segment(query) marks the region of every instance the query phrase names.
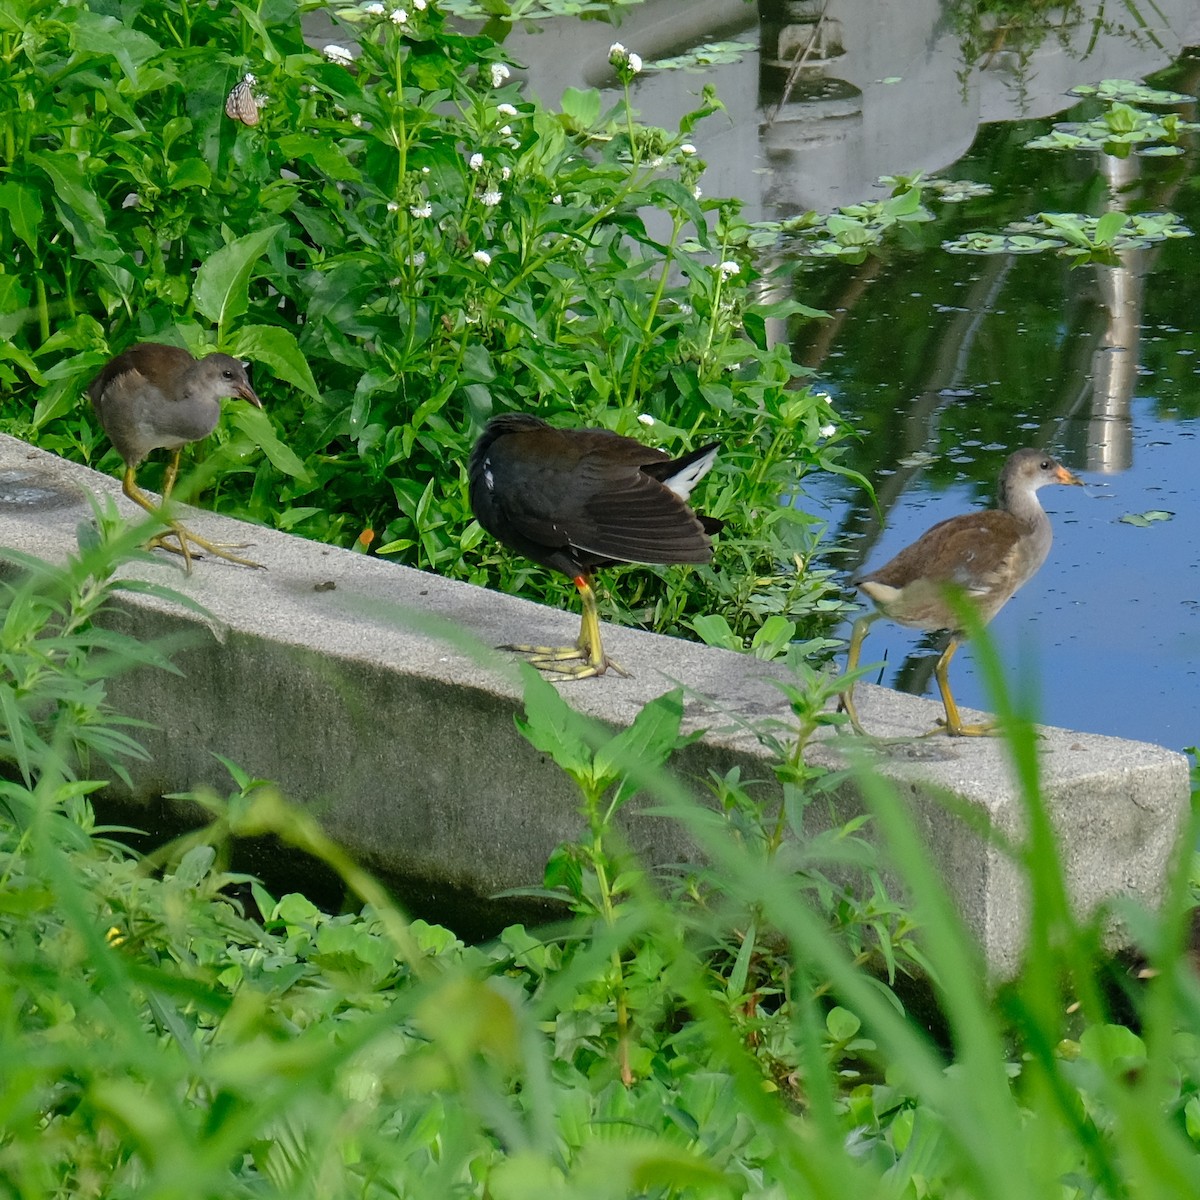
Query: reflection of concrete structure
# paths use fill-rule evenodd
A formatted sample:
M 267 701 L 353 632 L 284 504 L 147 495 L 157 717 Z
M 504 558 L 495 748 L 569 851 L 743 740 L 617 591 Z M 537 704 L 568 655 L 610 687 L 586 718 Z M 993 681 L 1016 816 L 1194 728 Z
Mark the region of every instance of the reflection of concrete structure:
M 1088 422 L 1075 433 L 1084 432 L 1084 446 L 1075 447 L 1086 470 L 1116 473 L 1131 466 L 1133 433 L 1131 405 L 1137 377 L 1139 332 L 1142 315 L 1143 284 L 1148 253 L 1145 249 L 1120 252 L 1118 266 L 1095 266 L 1099 292 L 1108 316 L 1108 323 L 1096 346 L 1090 375 L 1091 391 Z
M 1153 10 L 1162 22 L 1152 36 L 1099 35 L 1092 46 L 1093 24 L 1090 18 L 1071 27 L 1064 41 L 1050 34 L 1018 72 L 1013 53 L 1003 51 L 962 80 L 958 40 L 944 22 L 940 0 L 909 0 L 901 20 L 892 9 L 869 0 L 759 0 L 763 18 L 763 143 L 774 174 L 763 198 L 768 208 L 787 213 L 813 208 L 822 211 L 865 197 L 880 174 L 939 170 L 965 153 L 982 123 L 1054 113 L 1073 103 L 1066 90 L 1083 81 L 1115 76 L 1137 78 L 1168 64 L 1184 45 L 1189 23 L 1200 23 L 1193 0 L 1165 0 Z M 803 29 L 808 29 L 824 65 L 806 64 L 799 74 L 806 88 L 786 98 L 765 89 L 778 81 L 771 60 L 797 59 L 804 54 Z M 857 112 L 847 111 L 847 98 L 855 97 Z M 778 46 L 767 44 L 778 29 Z M 831 42 L 838 54 L 823 52 Z M 819 88 L 831 89 L 826 100 Z
M 671 129 L 696 104 L 702 85 L 712 83 L 728 110 L 699 125 L 694 138 L 710 166 L 702 184 L 708 194 L 742 197 L 749 218 L 786 216 L 812 209 L 824 211 L 870 197 L 880 174 L 939 170 L 965 153 L 983 122 L 1061 111 L 1073 101 L 1065 92 L 1078 82 L 1116 76 L 1138 77 L 1167 64 L 1190 39 L 1200 40 L 1200 19 L 1195 0 L 1161 0 L 1142 14 L 1156 25 L 1138 37 L 1100 34 L 1090 50 L 1091 16 L 1073 29 L 1066 48 L 1052 35 L 1030 57 L 1016 86 L 1011 53 L 1001 52 L 962 83 L 959 43 L 945 21 L 941 0 L 907 0 L 902 9 L 873 0 L 762 0 L 764 54 L 697 73 L 649 72 L 634 82 L 633 98 L 646 120 Z M 567 18 L 539 23 L 540 33 L 515 29 L 505 44 L 516 62 L 527 63 L 530 86 L 545 102 L 556 103 L 564 87 L 611 82 L 607 47 L 618 39 L 649 62 L 707 41 L 734 36 L 750 41 L 755 35 L 751 10 L 740 0 L 649 0 L 625 15 L 619 28 Z M 790 65 L 812 39 L 813 47 L 789 99 L 772 121 Z

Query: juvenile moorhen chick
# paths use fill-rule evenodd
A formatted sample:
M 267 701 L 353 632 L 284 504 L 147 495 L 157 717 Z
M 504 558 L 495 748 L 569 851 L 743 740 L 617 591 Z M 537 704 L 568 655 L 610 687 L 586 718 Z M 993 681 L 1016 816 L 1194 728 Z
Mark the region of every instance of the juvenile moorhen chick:
M 181 347 L 157 343 L 140 343 L 111 359 L 89 385 L 88 392 L 101 425 L 126 464 L 122 488 L 126 496 L 151 514 L 162 517 L 170 532 L 156 535 L 149 544 L 183 556 L 186 570 L 190 571 L 192 556 L 189 544 L 234 563 L 251 567 L 262 566 L 233 554 L 187 530 L 182 523 L 162 513 L 177 477 L 182 446 L 210 435 L 220 417 L 220 399 L 240 396 L 261 409 L 261 402 L 251 386 L 243 364 L 227 354 L 215 353 L 198 360 Z M 161 507 L 156 505 L 136 486 L 136 467 L 157 447 L 174 451 L 164 478 Z M 177 538 L 178 547 L 166 539 Z
M 1053 458 L 1036 449 L 1023 449 L 1010 455 L 999 478 L 998 508 L 955 516 L 937 524 L 882 567 L 852 581 L 874 602 L 878 611 L 864 615 L 853 626 L 846 672 L 857 669 L 862 642 L 870 625 L 882 615 L 911 628 L 951 631 L 952 637 L 936 664 L 935 674 L 945 711 L 945 721 L 937 726 L 952 736 L 979 736 L 994 732 L 990 724 L 963 725 L 948 682 L 948 667 L 964 633 L 952 600 L 958 595 L 972 602 L 981 622 L 988 623 L 1020 587 L 1031 578 L 1047 557 L 1052 541 L 1052 526 L 1036 495 L 1039 488 L 1054 483 L 1080 486 L 1083 482 Z M 864 733 L 853 701 L 853 684 L 840 698 L 856 732 Z
M 721 522 L 695 514 L 686 502 L 693 487 L 711 467 L 719 447 L 715 442 L 674 460 L 660 450 L 603 429 L 560 430 L 531 415 L 512 413 L 492 417 L 474 448 L 468 464 L 470 505 L 481 526 L 507 547 L 542 565 L 571 577 L 582 597 L 582 622 L 577 644 L 566 647 L 504 646 L 522 653 L 539 669 L 576 679 L 599 675 L 609 668 L 626 673 L 603 653 L 592 575 L 599 568 L 623 562 L 645 564 L 708 563 L 713 555 L 709 534 L 721 528 Z

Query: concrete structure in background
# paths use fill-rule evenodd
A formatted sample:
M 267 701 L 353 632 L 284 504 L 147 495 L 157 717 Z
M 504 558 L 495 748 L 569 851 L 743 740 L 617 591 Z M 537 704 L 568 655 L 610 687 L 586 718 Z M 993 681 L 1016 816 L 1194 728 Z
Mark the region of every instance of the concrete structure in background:
M 128 564 L 124 574 L 174 588 L 208 611 L 207 618 L 180 604 L 132 592 L 122 595 L 112 623 L 144 639 L 187 635 L 191 644 L 173 656 L 183 675 L 144 670 L 115 680 L 109 694 L 117 710 L 155 726 L 137 734 L 151 755 L 147 763 L 130 763 L 132 799 L 150 815 L 165 794 L 210 786 L 222 796 L 233 790 L 218 752 L 317 813 L 327 829 L 375 870 L 406 882 L 405 895 L 452 893 L 482 903 L 500 889 L 537 884 L 551 849 L 582 832 L 573 788 L 556 766 L 522 739 L 513 724 L 522 696 L 510 659 L 485 648 L 514 641 L 571 642 L 578 616 L 215 515 L 188 512 L 188 525 L 213 540 L 250 544 L 263 572 L 205 559 L 189 577 L 166 554 Z M 1018 969 L 1026 902 L 1019 873 L 945 806 L 945 794 L 1016 838 L 1024 821 L 1004 743 L 990 739 L 912 739 L 932 727 L 941 705 L 860 684 L 860 714 L 871 731 L 903 741 L 874 748 L 872 767 L 896 786 L 994 969 L 1002 975 Z M 1147 744 L 1045 728 L 1040 746 L 1044 787 L 1062 842 L 1072 894 L 1086 908 L 1119 894 L 1155 902 L 1189 800 L 1188 765 L 1181 755 Z M 626 726 L 645 703 L 680 683 L 687 685 L 686 726 L 708 731 L 673 764 L 686 780 L 739 767 L 770 805 L 776 801 L 770 757 L 746 726 L 790 717 L 775 680 L 782 671 L 752 658 L 627 629 L 605 628 L 605 647 L 633 672 L 562 686 L 572 706 L 615 729 Z M 118 481 L 0 436 L 0 545 L 61 562 L 76 546 L 77 527 L 93 517 L 88 497 L 119 498 Z M 697 854 L 689 836 L 667 818 L 630 813 L 627 825 L 632 845 L 654 864 L 688 862 Z M 841 822 L 860 810 L 855 786 L 847 782 L 833 800 L 826 819 Z M 832 738 L 813 750 L 818 760 L 836 765 L 849 738 Z M 130 518 L 142 515 L 121 497 L 117 506 Z

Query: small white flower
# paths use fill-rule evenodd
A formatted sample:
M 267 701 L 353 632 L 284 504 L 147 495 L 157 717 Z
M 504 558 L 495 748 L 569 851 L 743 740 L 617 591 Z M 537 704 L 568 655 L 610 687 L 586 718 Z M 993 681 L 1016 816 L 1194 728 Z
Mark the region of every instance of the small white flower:
M 736 262 L 731 260 L 727 260 L 720 263 L 717 269 L 724 281 L 740 273 L 740 265 Z
M 835 426 L 831 424 L 827 424 L 819 427 L 818 432 L 819 436 L 823 438 L 828 438 L 833 436 L 836 432 Z
M 490 265 L 491 261 L 491 256 L 486 250 L 476 250 L 472 256 L 475 261 L 486 267 Z
M 492 208 L 498 205 L 502 199 L 502 194 L 496 190 L 490 190 L 483 193 L 480 197 L 481 203 L 486 207 Z
M 418 11 L 425 11 L 427 6 L 427 0 L 412 0 L 414 9 Z
M 429 218 L 432 214 L 432 206 L 427 200 L 424 204 L 411 206 L 409 212 L 415 218 Z
M 694 156 L 697 152 L 696 147 L 690 143 L 684 143 L 679 148 L 680 154 L 686 157 Z
M 660 156 L 650 161 L 647 165 L 652 169 L 661 169 L 665 164 L 665 160 Z
M 408 17 L 406 10 L 397 8 L 390 13 L 389 18 L 393 24 L 398 25 L 406 24 Z
M 140 198 L 139 194 L 135 192 L 128 193 L 122 202 L 122 208 L 126 209 L 138 207 L 140 203 Z
M 655 424 L 655 420 L 650 414 L 638 414 L 637 420 L 642 424 L 646 426 L 652 426 Z
M 399 202 L 391 201 L 386 204 L 387 211 L 393 213 L 398 211 L 400 207 Z
M 628 53 L 622 42 L 615 42 L 610 46 L 609 55 L 610 60 L 617 58 L 624 62 Z
M 497 106 L 497 113 L 506 117 L 515 117 L 519 111 L 511 103 L 503 103 Z
M 413 255 L 410 261 L 414 267 L 422 267 L 425 263 L 426 259 L 426 255 L 424 251 L 419 251 Z
M 555 193 L 551 198 L 551 203 L 556 205 L 560 205 L 564 202 L 561 194 Z
M 628 56 L 628 66 L 633 75 L 641 72 L 643 65 L 641 57 L 637 54 L 631 52 Z
M 499 131 L 500 135 L 506 137 L 511 135 L 512 131 L 511 126 L 507 125 L 503 125 Z
M 476 152 L 470 156 L 468 162 L 469 168 L 473 171 L 478 171 L 482 166 L 484 161 L 482 153 Z
M 373 16 L 382 16 L 385 11 L 384 4 L 375 2 L 364 5 L 363 11 L 365 14 Z
M 501 170 L 501 177 L 503 181 L 508 181 L 511 176 L 511 168 L 505 165 Z
M 353 55 L 345 47 L 335 44 L 329 44 L 324 47 L 322 52 L 328 61 L 337 65 L 348 66 L 353 65 Z
M 353 113 L 350 117 L 351 124 L 357 128 L 363 128 L 364 122 L 362 115 L 358 113 Z
M 703 194 L 702 189 L 698 186 L 693 187 L 693 195 L 694 199 L 699 200 Z
M 257 81 L 256 77 L 251 73 L 246 73 L 243 78 L 243 82 L 249 87 L 252 87 L 256 85 Z
M 507 65 L 500 63 L 492 63 L 489 68 L 492 88 L 498 88 L 510 77 L 511 73 Z
M 423 166 L 421 170 L 423 175 L 426 175 L 430 174 L 431 168 L 428 166 Z

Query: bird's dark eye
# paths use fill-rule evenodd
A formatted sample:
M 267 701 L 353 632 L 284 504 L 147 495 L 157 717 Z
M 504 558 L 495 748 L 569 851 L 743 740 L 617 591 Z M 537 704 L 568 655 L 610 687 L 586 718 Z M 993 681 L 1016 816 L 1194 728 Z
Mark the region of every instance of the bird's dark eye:
M 1046 459 L 1041 461 L 1040 466 L 1040 470 L 1046 470 L 1050 469 L 1051 465 L 1050 460 Z
M 223 377 L 228 380 L 232 380 L 234 376 L 232 369 L 228 368 L 224 368 L 222 373 Z

